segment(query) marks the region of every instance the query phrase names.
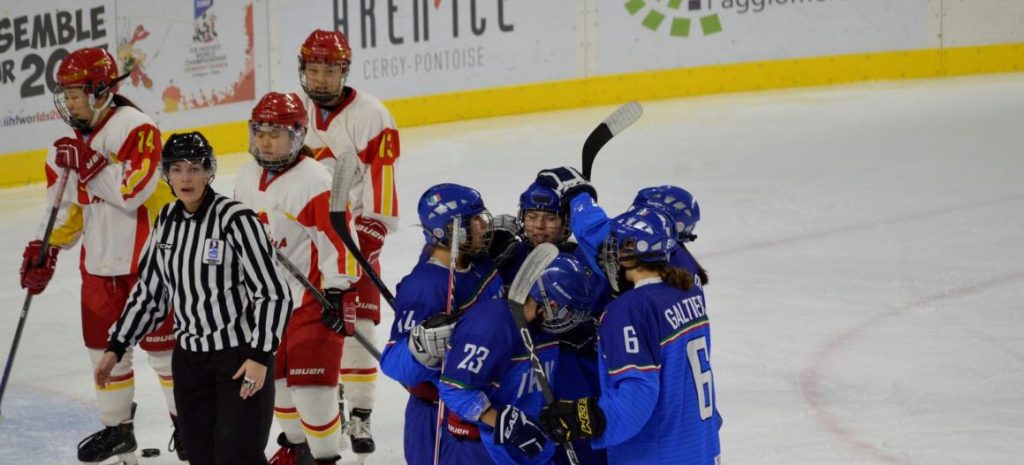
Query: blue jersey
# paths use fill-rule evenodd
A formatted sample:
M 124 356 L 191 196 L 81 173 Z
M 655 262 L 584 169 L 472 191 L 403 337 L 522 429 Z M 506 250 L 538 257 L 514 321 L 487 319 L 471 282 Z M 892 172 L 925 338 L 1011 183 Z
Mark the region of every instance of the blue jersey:
M 395 318 L 391 331 L 391 335 L 380 361 L 381 371 L 408 388 L 418 386 L 422 389 L 413 389 L 420 397 L 410 396 L 406 410 L 404 441 L 406 461 L 411 465 L 432 464 L 437 410 L 430 397 L 436 397 L 436 388 L 440 371 L 425 367 L 417 361 L 408 350 L 408 334 L 411 329 L 431 315 L 444 312 L 447 304 L 448 268 L 435 262 L 423 260 L 397 285 Z M 495 271 L 472 265 L 468 270 L 458 272 L 455 277 L 455 303 L 461 307 L 482 300 L 501 298 L 501 281 Z M 443 441 L 442 452 L 449 450 L 448 444 Z
M 514 405 L 536 422 L 544 402 L 540 385 L 531 367 L 527 351 L 505 300 L 490 300 L 476 305 L 466 312 L 455 328 L 441 380 L 440 393 L 442 399 L 448 407 L 462 418 L 474 421 L 480 430 L 481 439 L 496 464 L 541 464 L 550 463 L 555 450 L 554 443 L 549 440 L 541 454 L 529 459 L 514 445 L 496 445 L 493 441 L 493 428 L 477 420 L 489 405 L 499 411 L 506 405 Z M 531 330 L 536 352 L 551 382 L 556 382 L 550 377 L 557 367 L 558 353 L 558 342 L 549 335 Z
M 610 231 L 610 218 L 589 194 L 584 193 L 574 196 L 571 201 L 570 228 L 579 245 L 577 256 L 588 264 L 593 271 L 603 278 L 604 274 L 600 264 L 597 260 L 603 244 Z
M 672 287 L 655 278 L 641 283 L 609 304 L 599 326 L 599 363 L 601 390 L 599 405 L 605 414 L 607 427 L 602 436 L 594 439 L 594 447 L 607 448 L 609 464 L 646 464 L 713 465 L 720 452 L 718 430 L 721 423 L 717 411 L 712 370 L 710 362 L 711 342 L 710 328 L 702 294 L 697 286 L 685 291 Z

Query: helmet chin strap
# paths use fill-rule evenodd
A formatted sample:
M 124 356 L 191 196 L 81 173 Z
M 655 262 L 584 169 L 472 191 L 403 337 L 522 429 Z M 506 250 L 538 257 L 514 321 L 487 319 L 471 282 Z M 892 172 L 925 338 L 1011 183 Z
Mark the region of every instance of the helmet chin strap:
M 113 94 L 109 92 L 106 92 L 106 96 L 101 104 L 97 106 L 95 103 L 96 98 L 90 94 L 89 99 L 89 106 L 92 111 L 92 117 L 89 123 L 89 128 L 95 127 L 103 110 L 109 107 L 112 100 Z

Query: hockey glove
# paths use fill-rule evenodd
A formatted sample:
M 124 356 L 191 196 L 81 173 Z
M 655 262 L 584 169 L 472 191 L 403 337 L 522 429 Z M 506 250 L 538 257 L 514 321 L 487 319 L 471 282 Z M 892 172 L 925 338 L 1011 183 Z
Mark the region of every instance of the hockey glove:
M 408 348 L 416 360 L 427 368 L 437 368 L 443 357 L 448 345 L 457 320 L 450 316 L 443 313 L 437 313 L 427 318 L 409 332 Z
M 536 424 L 529 420 L 524 412 L 513 406 L 507 405 L 499 412 L 494 431 L 493 440 L 495 444 L 515 446 L 528 457 L 533 457 L 541 453 L 548 440 L 543 432 Z
M 46 288 L 54 273 L 58 253 L 60 248 L 52 246 L 48 247 L 44 258 L 42 264 L 37 263 L 43 242 L 39 240 L 33 240 L 26 247 L 23 254 L 23 261 L 20 270 L 20 283 L 22 288 L 26 289 L 32 295 L 38 295 Z
M 500 268 L 505 265 L 507 261 L 514 257 L 516 251 L 521 241 L 521 227 L 517 219 L 513 215 L 504 214 L 496 216 L 493 221 L 494 231 L 489 248 L 488 255 L 492 260 L 495 266 Z
M 344 336 L 351 336 L 355 334 L 355 329 L 358 294 L 354 289 L 349 289 L 343 290 L 335 288 L 328 288 L 323 291 L 325 297 L 335 308 L 323 308 L 321 314 L 321 319 L 323 323 L 334 331 Z
M 556 191 L 560 197 L 563 207 L 567 207 L 575 196 L 584 193 L 589 193 L 594 200 L 597 201 L 597 194 L 592 184 L 577 169 L 570 167 L 561 167 L 557 168 L 541 170 L 537 175 L 536 182 L 537 182 Z
M 558 443 L 565 443 L 578 439 L 588 439 L 601 436 L 605 429 L 605 417 L 598 404 L 598 399 L 594 397 L 586 397 L 578 400 L 559 400 L 544 407 L 540 414 L 540 422 L 544 430 L 548 434 Z
M 377 261 L 382 248 L 387 230 L 383 223 L 374 219 L 364 217 L 360 217 L 355 220 L 355 228 L 359 242 L 360 251 L 367 260 L 372 263 Z
M 93 150 L 89 145 L 71 137 L 64 137 L 53 143 L 56 150 L 56 162 L 57 166 L 74 170 L 78 175 L 81 182 L 87 182 L 91 179 L 104 167 L 108 164 L 107 158 L 100 153 Z

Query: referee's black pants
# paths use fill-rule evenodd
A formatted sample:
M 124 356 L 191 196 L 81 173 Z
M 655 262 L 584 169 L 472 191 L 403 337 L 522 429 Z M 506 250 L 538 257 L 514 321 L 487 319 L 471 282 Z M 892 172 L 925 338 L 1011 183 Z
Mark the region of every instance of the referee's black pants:
M 267 380 L 256 394 L 244 400 L 239 396 L 243 379 L 231 379 L 245 360 L 237 347 L 205 353 L 186 351 L 179 346 L 174 349 L 172 360 L 172 370 L 174 378 L 174 396 L 178 412 L 178 423 L 191 465 L 243 465 L 266 464 L 265 450 L 273 418 L 274 390 L 272 358 L 267 369 Z

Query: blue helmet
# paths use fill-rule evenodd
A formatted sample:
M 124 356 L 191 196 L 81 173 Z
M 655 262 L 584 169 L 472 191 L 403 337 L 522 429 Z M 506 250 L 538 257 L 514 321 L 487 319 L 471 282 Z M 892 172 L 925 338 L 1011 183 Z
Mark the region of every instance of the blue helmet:
M 699 205 L 693 196 L 683 188 L 675 186 L 666 185 L 660 186 L 643 188 L 637 194 L 630 209 L 631 210 L 645 206 L 661 209 L 671 217 L 677 237 L 680 242 L 687 242 L 695 240 L 697 236 L 692 232 L 700 218 L 700 212 Z
M 460 224 L 460 236 L 464 239 L 468 237 L 470 221 L 477 217 L 482 217 L 486 224 L 485 241 L 489 241 L 493 228 L 488 211 L 485 207 L 480 193 L 474 189 L 457 184 L 446 183 L 436 185 L 426 190 L 419 200 L 417 209 L 424 236 L 428 245 L 435 246 L 450 246 L 451 240 L 451 224 L 456 216 L 461 217 Z M 482 248 L 486 249 L 487 244 L 483 243 Z M 462 243 L 467 244 L 469 240 Z
M 531 288 L 529 294 L 545 311 L 546 317 L 542 323 L 542 328 L 547 332 L 556 334 L 563 333 L 576 326 L 582 321 L 590 317 L 592 298 L 586 268 L 573 256 L 566 253 L 560 253 L 545 269 Z M 557 303 L 557 308 L 551 308 L 551 302 Z
M 675 248 L 677 241 L 671 218 L 659 208 L 641 207 L 626 212 L 614 218 L 610 223 L 610 230 L 602 248 L 601 263 L 606 273 L 613 290 L 619 292 L 622 287 L 624 276 L 619 275 L 622 268 L 620 259 L 635 260 L 640 263 L 651 264 L 667 264 L 672 250 Z
M 525 237 L 536 245 L 545 242 L 551 242 L 558 246 L 570 236 L 568 216 L 563 208 L 560 197 L 555 190 L 534 181 L 520 196 L 518 219 L 523 226 L 522 230 Z M 540 211 L 553 213 L 559 216 L 562 221 L 561 230 L 553 234 L 542 232 L 538 235 L 536 231 L 526 225 L 526 218 L 529 211 Z

